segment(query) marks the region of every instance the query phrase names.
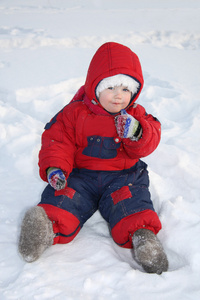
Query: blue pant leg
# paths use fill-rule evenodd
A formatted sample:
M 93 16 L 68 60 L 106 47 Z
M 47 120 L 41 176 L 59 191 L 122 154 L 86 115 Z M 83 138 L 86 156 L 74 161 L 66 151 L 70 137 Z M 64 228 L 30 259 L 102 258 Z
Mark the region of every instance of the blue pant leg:
M 38 205 L 43 207 L 53 224 L 54 233 L 56 234 L 56 238 L 54 239 L 54 243 L 67 243 L 71 241 L 76 235 L 85 222 L 87 221 L 98 208 L 98 200 L 95 192 L 95 188 L 94 181 L 89 176 L 89 178 L 84 174 L 79 174 L 74 170 L 68 179 L 68 184 L 66 188 L 59 191 L 55 191 L 49 184 L 45 189 L 42 195 L 41 201 Z
M 67 211 L 71 213 L 77 217 L 80 221 L 82 226 L 87 220 L 98 208 L 98 197 L 95 191 L 95 185 L 94 178 L 87 176 L 87 173 L 81 173 L 75 169 L 70 175 L 67 181 L 67 185 L 65 189 L 59 191 L 55 191 L 49 184 L 47 186 L 42 194 L 41 201 L 39 204 L 49 204 L 51 205 Z
M 148 173 L 146 169 L 146 164 L 140 161 L 135 168 L 121 171 L 117 173 L 111 173 L 111 176 L 113 176 L 113 180 L 111 184 L 106 188 L 101 198 L 99 205 L 99 209 L 102 215 L 110 225 L 111 229 L 123 218 L 146 209 L 154 210 L 150 195 L 149 188 L 149 180 Z
M 109 224 L 112 232 L 115 227 L 115 230 L 118 226 L 123 219 L 123 226 L 126 230 L 120 228 L 121 232 L 117 232 L 117 235 L 123 234 L 121 241 L 128 239 L 128 231 L 131 227 L 131 231 L 135 231 L 137 227 L 147 226 L 148 228 L 152 228 L 151 221 L 151 217 L 155 222 L 155 226 L 160 226 L 160 222 L 154 209 L 149 190 L 149 178 L 147 168 L 147 166 L 144 162 L 140 161 L 133 168 L 119 172 L 117 176 L 115 174 L 113 180 L 111 184 L 106 188 L 104 193 L 100 201 L 99 205 L 99 209 L 102 215 L 106 220 Z M 113 237 L 120 241 L 120 237 L 115 238 L 116 234 L 115 232 Z

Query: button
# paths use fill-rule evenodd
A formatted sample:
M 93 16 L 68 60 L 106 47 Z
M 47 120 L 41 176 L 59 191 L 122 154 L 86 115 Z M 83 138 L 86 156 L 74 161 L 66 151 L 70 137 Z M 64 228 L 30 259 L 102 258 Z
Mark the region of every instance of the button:
M 100 139 L 98 137 L 97 142 L 100 142 Z
M 93 138 L 93 137 L 91 137 L 90 139 L 92 142 Z
M 118 143 L 120 141 L 119 138 L 115 138 L 115 142 Z

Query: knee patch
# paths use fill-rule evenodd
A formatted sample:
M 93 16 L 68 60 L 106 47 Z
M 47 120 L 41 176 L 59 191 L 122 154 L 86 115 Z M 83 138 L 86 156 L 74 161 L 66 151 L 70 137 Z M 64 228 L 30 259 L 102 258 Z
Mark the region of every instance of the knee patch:
M 40 204 L 37 206 L 42 206 L 45 211 L 47 215 L 52 222 L 53 228 L 53 230 L 55 234 L 54 243 L 52 244 L 62 243 L 60 244 L 68 243 L 73 240 L 80 230 L 81 228 L 80 222 L 76 216 L 75 216 L 71 213 L 67 211 L 49 204 Z

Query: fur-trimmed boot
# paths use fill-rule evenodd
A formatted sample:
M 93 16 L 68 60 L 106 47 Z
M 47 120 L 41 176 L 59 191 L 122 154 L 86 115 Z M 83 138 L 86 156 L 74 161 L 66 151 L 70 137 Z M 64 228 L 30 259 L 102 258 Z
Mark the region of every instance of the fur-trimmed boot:
M 133 248 L 133 254 L 134 258 L 138 264 L 140 264 L 147 273 L 155 273 L 160 274 L 168 270 L 168 260 L 163 248 L 159 240 L 155 234 L 151 231 L 146 229 L 139 229 L 134 233 L 132 238 Z
M 21 231 L 18 248 L 21 255 L 26 262 L 32 262 L 38 259 L 44 251 L 47 248 L 53 244 L 54 234 L 53 230 L 52 223 L 47 216 L 43 208 L 39 206 L 35 206 L 28 210 L 25 215 L 21 227 Z

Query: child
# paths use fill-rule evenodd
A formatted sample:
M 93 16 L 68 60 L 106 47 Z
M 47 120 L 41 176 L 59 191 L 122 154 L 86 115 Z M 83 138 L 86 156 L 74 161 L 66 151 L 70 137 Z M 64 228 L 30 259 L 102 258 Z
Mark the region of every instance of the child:
M 94 213 L 98 209 L 103 217 L 109 224 L 114 241 L 121 247 L 132 248 L 133 256 L 146 272 L 160 274 L 168 269 L 168 261 L 160 242 L 156 235 L 162 227 L 154 208 L 150 197 L 147 165 L 139 159 L 148 155 L 154 151 L 159 144 L 161 131 L 159 121 L 151 115 L 147 114 L 142 106 L 135 103 L 143 87 L 143 75 L 138 57 L 128 47 L 110 41 L 99 48 L 91 61 L 84 86 L 80 88 L 70 103 L 63 108 L 46 126 L 42 138 L 42 145 L 39 155 L 39 161 L 40 175 L 43 180 L 49 182 L 42 195 L 41 202 L 26 213 L 22 224 L 19 245 L 19 251 L 26 262 L 32 262 L 39 258 L 43 251 L 52 244 L 61 243 L 68 243 L 74 239 L 83 225 Z

